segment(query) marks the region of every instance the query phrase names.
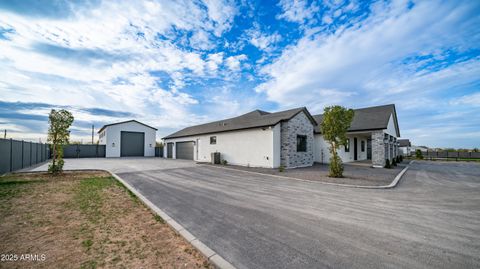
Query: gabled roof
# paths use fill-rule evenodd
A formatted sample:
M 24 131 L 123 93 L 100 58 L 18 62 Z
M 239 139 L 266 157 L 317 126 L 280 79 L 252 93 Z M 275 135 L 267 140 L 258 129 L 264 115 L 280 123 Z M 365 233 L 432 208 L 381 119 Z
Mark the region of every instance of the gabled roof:
M 106 127 L 114 125 L 122 124 L 131 122 L 135 122 L 139 124 L 143 125 L 152 129 L 157 130 L 156 128 L 150 126 L 140 122 L 136 120 L 129 120 L 127 121 L 119 122 L 105 125 L 96 133 L 98 133 L 102 132 Z
M 411 141 L 410 143 L 409 139 L 398 139 L 397 142 L 398 142 L 400 147 L 410 147 L 411 145 Z
M 255 110 L 237 117 L 222 120 L 199 125 L 188 127 L 167 136 L 163 138 L 165 139 L 183 137 L 195 135 L 206 134 L 230 131 L 262 127 L 273 126 L 282 121 L 287 121 L 303 111 L 315 127 L 317 124 L 314 119 L 305 107 L 293 109 L 271 113 L 260 110 Z
M 348 132 L 359 131 L 378 130 L 387 129 L 388 123 L 391 115 L 393 115 L 393 118 L 398 138 L 400 134 L 395 106 L 394 104 L 387 105 L 371 107 L 356 109 L 354 109 L 355 114 L 349 129 Z M 318 115 L 313 115 L 315 121 L 319 123 L 315 128 L 315 133 L 321 133 L 321 123 L 323 120 L 323 113 Z

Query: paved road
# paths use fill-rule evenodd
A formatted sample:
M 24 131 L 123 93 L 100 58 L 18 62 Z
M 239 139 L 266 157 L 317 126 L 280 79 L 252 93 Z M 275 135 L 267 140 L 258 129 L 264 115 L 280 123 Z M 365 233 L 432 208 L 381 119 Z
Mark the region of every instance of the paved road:
M 83 160 L 68 160 L 66 166 L 72 168 L 90 166 L 98 168 L 107 167 L 132 184 L 149 199 L 180 223 L 206 244 L 238 268 L 480 268 L 480 165 L 471 163 L 455 163 L 423 162 L 413 164 L 397 188 L 389 190 L 356 189 L 325 185 L 314 182 L 302 182 L 194 164 L 186 161 L 151 159 L 117 159 Z

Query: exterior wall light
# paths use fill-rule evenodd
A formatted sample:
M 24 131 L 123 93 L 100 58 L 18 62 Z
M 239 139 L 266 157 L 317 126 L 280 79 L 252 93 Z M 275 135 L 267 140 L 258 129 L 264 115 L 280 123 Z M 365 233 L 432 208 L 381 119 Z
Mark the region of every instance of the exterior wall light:
M 115 143 L 113 141 L 112 146 L 113 147 L 115 147 Z

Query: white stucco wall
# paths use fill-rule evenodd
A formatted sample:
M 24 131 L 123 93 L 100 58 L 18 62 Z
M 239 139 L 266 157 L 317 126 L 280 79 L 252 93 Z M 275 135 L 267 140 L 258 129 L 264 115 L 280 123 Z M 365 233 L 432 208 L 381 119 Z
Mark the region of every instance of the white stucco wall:
M 397 137 L 396 132 L 396 130 L 394 122 L 393 115 L 390 115 L 389 121 L 388 122 L 387 129 L 384 130 L 384 132 L 392 136 Z
M 341 145 L 339 149 L 338 148 L 338 153 L 343 162 L 351 162 L 355 161 L 354 158 L 354 138 L 357 137 L 357 160 L 367 160 L 367 137 L 363 136 L 353 135 L 346 135 L 350 140 L 350 151 L 345 153 L 345 147 Z M 329 163 L 330 155 L 328 142 L 326 142 L 321 134 L 315 134 L 314 140 L 315 144 L 314 152 L 315 162 L 324 163 Z M 362 153 L 361 146 L 361 141 L 364 141 L 365 145 L 364 150 Z
M 106 138 L 107 128 L 105 129 L 100 133 L 98 134 L 99 136 L 99 144 L 102 145 L 106 145 Z
M 120 157 L 121 141 L 121 131 L 138 132 L 145 132 L 144 156 L 155 156 L 155 148 L 156 130 L 135 122 L 126 122 L 128 123 L 114 124 L 116 125 L 107 126 L 104 131 L 106 132 L 105 138 L 106 152 L 106 157 Z
M 278 126 L 273 127 L 259 128 L 227 132 L 170 139 L 165 139 L 165 144 L 170 142 L 195 141 L 194 150 L 194 160 L 202 162 L 211 162 L 211 153 L 220 151 L 222 160 L 227 160 L 228 164 L 241 165 L 255 167 L 267 167 L 269 168 L 278 167 L 280 162 L 280 130 Z M 210 144 L 210 136 L 216 136 L 216 144 Z M 176 149 L 174 144 L 173 151 L 173 158 L 177 158 L 175 155 Z M 167 157 L 167 147 L 164 148 L 164 156 Z M 279 141 L 274 145 L 274 141 Z

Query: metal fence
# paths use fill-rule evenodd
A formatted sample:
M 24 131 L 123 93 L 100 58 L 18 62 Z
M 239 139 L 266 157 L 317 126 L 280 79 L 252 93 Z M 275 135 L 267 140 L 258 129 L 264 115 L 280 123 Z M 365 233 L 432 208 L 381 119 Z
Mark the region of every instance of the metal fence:
M 0 139 L 0 174 L 11 172 L 34 165 L 35 164 L 43 162 L 49 159 L 50 153 L 49 145 L 47 144 L 22 141 L 10 139 Z
M 86 158 L 105 157 L 106 150 L 106 146 L 104 145 L 90 144 L 71 144 L 69 145 L 65 145 L 63 149 L 63 157 L 66 158 Z
M 423 152 L 423 154 L 424 158 L 433 159 L 442 158 L 463 159 L 480 159 L 480 152 L 470 152 L 450 151 L 426 151 L 428 152 Z
M 155 147 L 155 157 L 163 157 L 163 147 Z

